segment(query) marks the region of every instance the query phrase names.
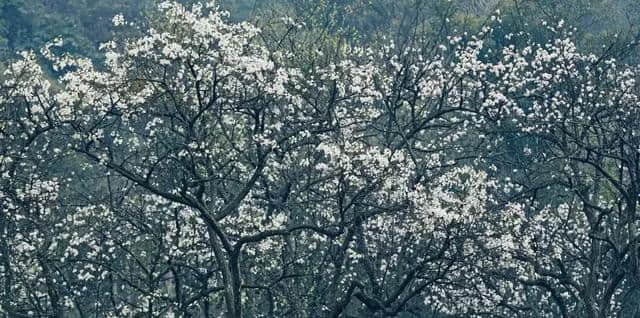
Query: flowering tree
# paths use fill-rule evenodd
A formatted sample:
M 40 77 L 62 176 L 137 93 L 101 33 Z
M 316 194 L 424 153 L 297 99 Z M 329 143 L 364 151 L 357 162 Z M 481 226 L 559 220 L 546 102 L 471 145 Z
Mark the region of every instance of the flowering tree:
M 313 52 L 308 49 L 308 28 L 292 19 L 281 19 L 263 32 L 250 23 L 227 23 L 226 14 L 210 4 L 185 6 L 163 1 L 153 22 L 134 36 L 103 43 L 104 64 L 55 52 L 60 42 L 50 43 L 40 53 L 60 76 L 48 79 L 33 53 L 26 53 L 5 71 L 0 112 L 0 171 L 3 175 L 0 201 L 1 313 L 10 316 L 192 317 L 315 316 L 390 316 L 428 311 L 470 315 L 579 315 L 598 317 L 627 312 L 637 280 L 636 186 L 636 112 L 620 106 L 636 104 L 634 69 L 617 67 L 615 62 L 576 52 L 571 40 L 557 40 L 545 45 L 510 46 L 489 58 L 483 39 L 493 35 L 489 26 L 474 36 L 451 36 L 441 43 L 420 39 L 398 46 L 391 43 L 365 48 L 337 41 Z M 116 15 L 113 25 L 125 28 L 133 25 Z
M 472 81 L 484 92 L 478 111 L 477 121 L 492 138 L 487 144 L 490 155 L 498 158 L 502 169 L 509 171 L 507 196 L 522 203 L 528 212 L 517 235 L 521 237 L 504 266 L 503 272 L 489 271 L 502 301 L 509 311 L 567 317 L 577 316 L 592 317 L 626 316 L 637 309 L 634 290 L 637 283 L 638 242 L 636 212 L 637 201 L 636 180 L 638 150 L 636 105 L 638 101 L 636 78 L 637 67 L 620 65 L 612 58 L 578 52 L 570 37 L 572 31 L 560 24 L 547 27 L 552 32 L 564 36 L 544 44 L 522 41 L 522 46 L 515 45 L 505 48 L 499 61 L 480 66 Z M 503 292 L 498 288 L 500 279 L 506 279 L 510 287 Z M 522 295 L 514 294 L 512 286 L 521 285 Z

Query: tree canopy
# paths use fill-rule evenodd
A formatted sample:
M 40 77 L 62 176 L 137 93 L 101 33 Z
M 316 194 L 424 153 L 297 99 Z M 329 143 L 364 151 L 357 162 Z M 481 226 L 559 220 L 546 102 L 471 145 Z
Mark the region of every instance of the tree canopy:
M 344 1 L 202 2 L 40 2 L 29 7 L 16 1 L 0 1 L 0 20 L 7 31 L 3 41 L 10 53 L 0 77 L 0 317 L 634 317 L 640 313 L 640 220 L 637 209 L 640 192 L 640 93 L 634 3 L 621 1 L 547 1 Z M 44 22 L 62 12 L 71 12 L 63 24 L 47 24 L 61 36 L 50 38 Z

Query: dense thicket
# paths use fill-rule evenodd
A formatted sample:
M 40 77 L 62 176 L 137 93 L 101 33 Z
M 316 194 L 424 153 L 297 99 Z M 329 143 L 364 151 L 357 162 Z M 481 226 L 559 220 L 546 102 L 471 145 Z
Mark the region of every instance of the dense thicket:
M 640 96 L 635 3 L 622 1 L 316 1 L 298 0 L 222 2 L 234 12 L 231 16 L 212 2 L 185 5 L 171 2 L 36 2 L 29 6 L 17 1 L 0 1 L 7 55 L 0 88 L 0 317 L 637 317 L 640 313 L 640 220 L 637 209 L 640 192 Z M 63 36 L 49 39 L 52 30 Z

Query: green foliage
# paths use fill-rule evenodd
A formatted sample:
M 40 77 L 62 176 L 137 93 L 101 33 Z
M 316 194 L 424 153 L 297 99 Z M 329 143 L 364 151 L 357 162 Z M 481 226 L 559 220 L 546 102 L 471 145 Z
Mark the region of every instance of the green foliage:
M 248 0 L 221 0 L 218 5 L 230 12 L 232 20 L 240 21 L 249 19 L 266 23 L 275 17 L 286 15 L 305 23 L 309 30 L 324 30 L 319 41 L 324 42 L 333 35 L 353 43 L 374 42 L 383 37 L 390 37 L 402 42 L 409 38 L 428 37 L 443 31 L 448 34 L 455 31 L 474 33 L 487 23 L 489 16 L 500 10 L 499 17 L 503 20 L 505 32 L 528 31 L 540 41 L 550 35 L 539 26 L 542 20 L 552 25 L 563 19 L 566 25 L 576 27 L 575 34 L 580 46 L 585 49 L 593 49 L 636 37 L 640 20 L 640 4 L 630 0 L 508 0 L 504 1 L 482 0 L 462 0 L 456 1 L 434 0 L 272 0 L 268 1 Z M 66 40 L 65 51 L 97 59 L 100 55 L 97 50 L 98 44 L 109 39 L 112 32 L 111 18 L 120 12 L 128 20 L 140 20 L 158 0 L 146 0 L 128 2 L 121 0 L 87 1 L 41 0 L 0 0 L 0 57 L 8 57 L 21 50 L 38 49 L 45 43 L 58 36 Z M 197 2 L 192 0 L 182 0 L 186 4 Z M 442 31 L 444 20 L 449 21 Z
M 80 0 L 74 1 L 54 0 L 50 1 L 34 0 L 1 0 L 0 5 L 0 56 L 5 57 L 13 55 L 16 51 L 27 50 L 37 50 L 49 41 L 57 37 L 65 39 L 65 50 L 70 53 L 84 55 L 96 58 L 98 44 L 108 39 L 111 34 L 111 19 L 115 14 L 122 13 L 127 19 L 138 19 L 144 11 L 153 1 L 147 0 L 128 2 L 117 0 L 95 1 Z

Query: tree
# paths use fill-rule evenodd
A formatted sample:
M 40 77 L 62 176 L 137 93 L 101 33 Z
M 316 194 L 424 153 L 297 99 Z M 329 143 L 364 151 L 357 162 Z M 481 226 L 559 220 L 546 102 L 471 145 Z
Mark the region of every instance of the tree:
M 163 1 L 151 21 L 133 33 L 125 16 L 116 14 L 112 22 L 124 35 L 101 45 L 104 63 L 64 53 L 62 40 L 48 44 L 40 54 L 60 77 L 47 77 L 33 52 L 23 53 L 17 61 L 7 64 L 0 102 L 0 171 L 4 176 L 0 193 L 2 242 L 0 248 L 1 313 L 6 316 L 195 317 L 243 317 L 266 316 L 338 317 L 420 315 L 424 313 L 473 316 L 597 316 L 632 314 L 637 283 L 638 239 L 636 226 L 637 112 L 626 106 L 637 104 L 636 68 L 617 65 L 610 57 L 579 53 L 569 35 L 541 43 L 526 33 L 508 34 L 494 15 L 476 33 L 448 34 L 448 18 L 456 12 L 446 5 L 438 27 L 366 47 L 327 28 L 287 18 L 265 22 L 262 30 L 247 22 L 232 23 L 213 3 L 186 6 Z M 323 40 L 315 51 L 309 47 L 318 37 Z M 549 31 L 556 35 L 563 25 L 551 25 Z
M 579 53 L 571 37 L 549 41 L 549 43 L 506 48 L 500 61 L 482 67 L 477 80 L 495 76 L 498 81 L 483 81 L 476 83 L 481 90 L 489 92 L 481 102 L 479 120 L 493 140 L 488 146 L 503 169 L 511 170 L 510 178 L 514 191 L 510 200 L 521 200 L 529 212 L 518 235 L 522 237 L 499 277 L 523 288 L 524 297 L 534 301 L 510 304 L 508 309 L 516 312 L 520 310 L 565 317 L 605 317 L 638 311 L 633 292 L 637 283 L 638 240 L 635 219 L 637 203 L 636 178 L 638 152 L 636 104 L 637 100 L 636 67 L 620 64 L 605 54 L 601 56 Z M 549 28 L 567 36 L 561 22 Z

